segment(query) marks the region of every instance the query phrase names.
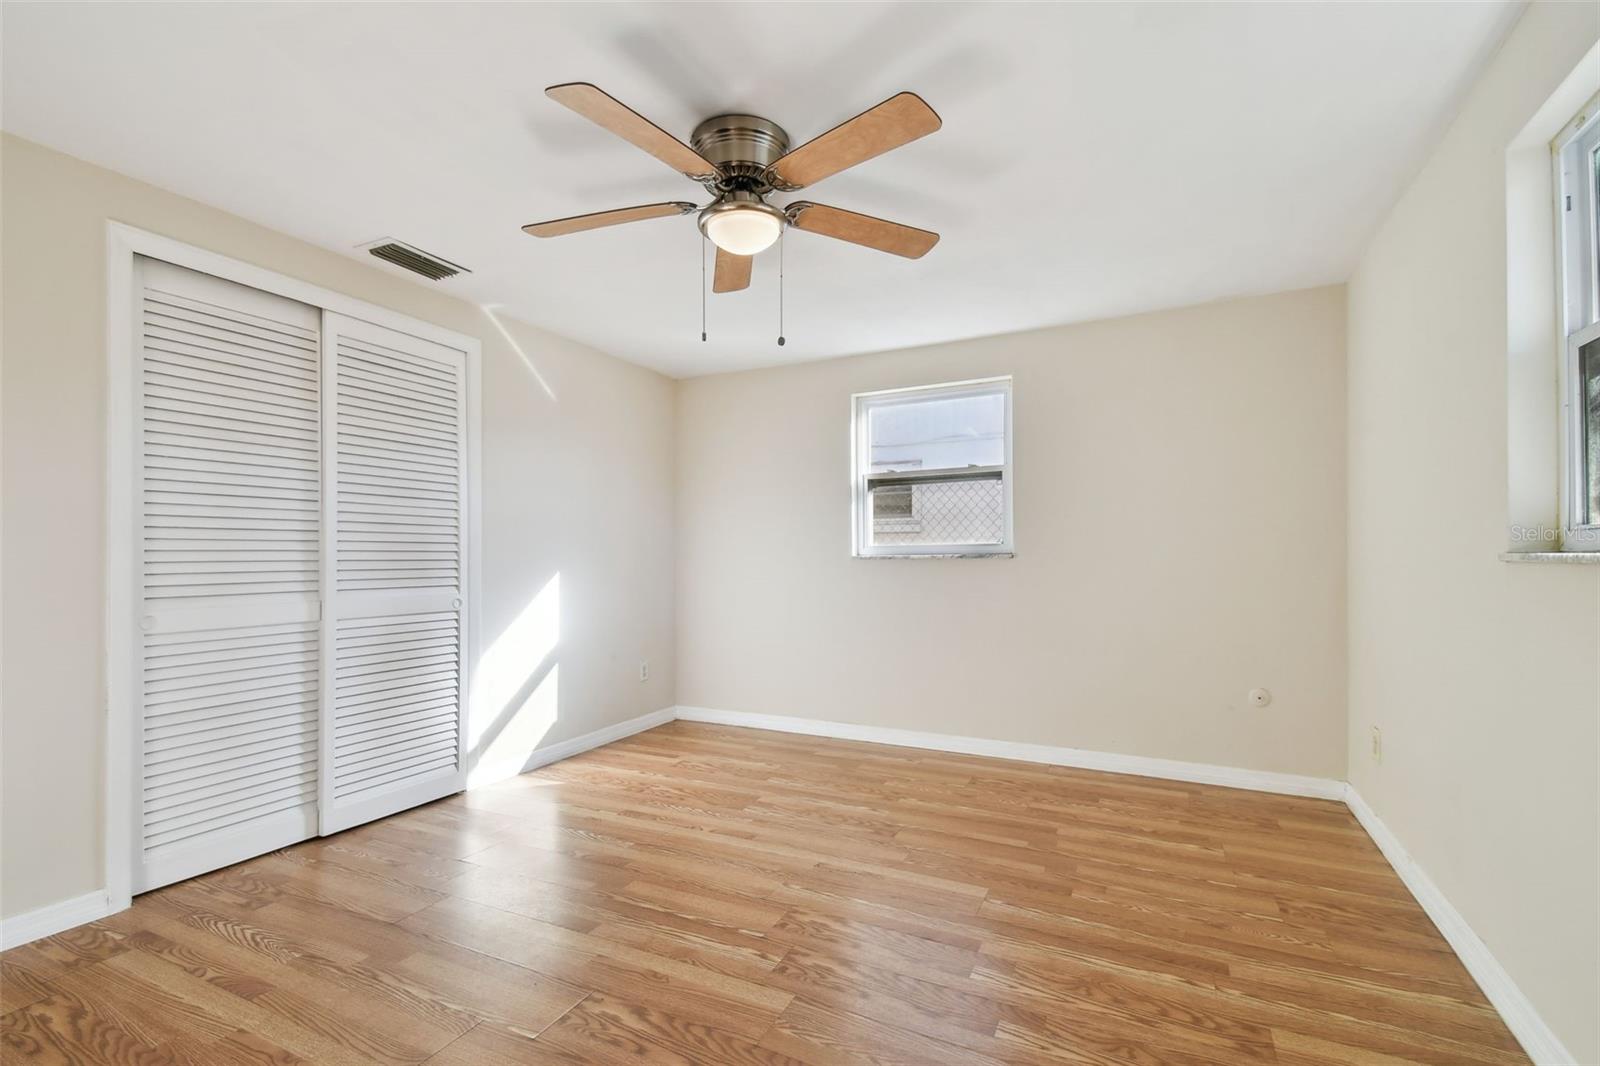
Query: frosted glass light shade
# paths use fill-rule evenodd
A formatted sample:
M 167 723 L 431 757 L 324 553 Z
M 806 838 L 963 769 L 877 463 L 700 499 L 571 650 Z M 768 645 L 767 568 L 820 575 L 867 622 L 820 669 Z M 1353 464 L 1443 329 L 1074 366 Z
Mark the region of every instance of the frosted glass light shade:
M 733 255 L 750 256 L 765 250 L 777 240 L 782 230 L 783 222 L 780 214 L 764 205 L 735 206 L 711 214 L 705 219 L 704 231 L 707 237 L 721 249 Z

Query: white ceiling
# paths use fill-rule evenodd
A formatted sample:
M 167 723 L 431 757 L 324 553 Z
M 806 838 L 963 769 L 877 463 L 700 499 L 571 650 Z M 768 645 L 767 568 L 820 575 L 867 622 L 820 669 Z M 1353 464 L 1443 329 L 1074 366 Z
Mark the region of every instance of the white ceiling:
M 4 5 L 3 125 L 9 131 L 375 264 L 355 245 L 393 235 L 473 270 L 441 288 L 678 377 L 936 342 L 1344 280 L 1367 236 L 1430 150 L 1472 78 L 1521 10 L 1517 3 L 915 4 L 8 4 Z M 685 140 L 699 119 L 731 110 L 766 115 L 801 142 L 902 89 L 918 91 L 945 120 L 941 132 L 793 195 L 941 231 L 943 242 L 920 262 L 796 232 L 786 239 L 786 347 L 777 348 L 777 254 L 762 255 L 749 291 L 710 297 L 710 341 L 700 342 L 700 242 L 692 217 L 657 220 L 545 241 L 521 234 L 523 222 L 666 199 L 700 199 L 699 187 L 541 95 L 547 84 L 590 80 Z

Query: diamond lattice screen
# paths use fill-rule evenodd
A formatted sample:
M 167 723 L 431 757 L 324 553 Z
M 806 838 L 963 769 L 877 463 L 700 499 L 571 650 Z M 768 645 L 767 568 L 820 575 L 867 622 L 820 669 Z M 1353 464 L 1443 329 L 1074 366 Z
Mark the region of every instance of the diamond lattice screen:
M 911 485 L 886 485 L 873 488 L 870 493 L 873 519 L 873 543 L 878 545 L 969 544 L 1000 544 L 1004 535 L 1003 485 L 999 479 L 924 482 Z

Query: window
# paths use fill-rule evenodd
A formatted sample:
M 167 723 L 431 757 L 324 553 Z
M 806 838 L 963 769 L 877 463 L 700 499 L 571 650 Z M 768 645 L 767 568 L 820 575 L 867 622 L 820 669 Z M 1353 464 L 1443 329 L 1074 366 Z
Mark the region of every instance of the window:
M 853 424 L 854 552 L 861 557 L 1003 555 L 1013 552 L 1011 509 L 1011 380 L 1000 378 L 855 395 Z
M 1563 547 L 1568 550 L 1600 551 L 1600 98 L 1598 94 L 1555 141 L 1562 306 L 1561 315 L 1565 352 L 1563 372 Z

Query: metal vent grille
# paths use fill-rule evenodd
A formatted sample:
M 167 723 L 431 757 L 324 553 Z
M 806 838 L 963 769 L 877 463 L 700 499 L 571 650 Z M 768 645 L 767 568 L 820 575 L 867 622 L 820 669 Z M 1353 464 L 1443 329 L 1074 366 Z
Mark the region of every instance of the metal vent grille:
M 465 268 L 398 241 L 385 240 L 366 247 L 370 254 L 398 266 L 433 280 L 440 280 L 468 272 Z

